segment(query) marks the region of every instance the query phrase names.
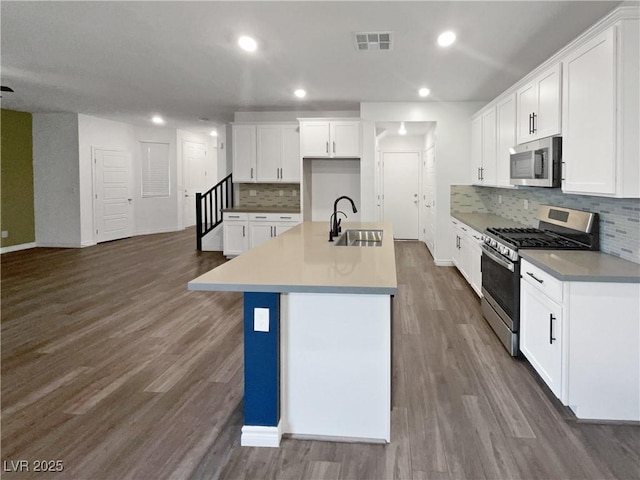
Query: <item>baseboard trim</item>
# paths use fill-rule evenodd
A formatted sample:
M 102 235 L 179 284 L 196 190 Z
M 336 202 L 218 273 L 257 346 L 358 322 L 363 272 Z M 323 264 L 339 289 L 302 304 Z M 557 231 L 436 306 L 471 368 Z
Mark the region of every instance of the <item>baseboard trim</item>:
M 246 425 L 242 427 L 241 442 L 241 446 L 262 447 L 279 447 L 282 436 L 281 424 L 279 423 L 277 427 L 257 426 L 252 426 Z
M 170 233 L 185 230 L 185 228 L 183 227 L 175 226 L 177 227 L 172 227 L 164 229 L 153 230 L 137 231 L 133 233 L 133 236 L 149 235 L 154 234 L 166 233 Z
M 37 241 L 37 247 L 48 248 L 81 248 L 84 246 L 80 243 L 68 243 L 46 242 L 41 242 Z
M 0 248 L 0 254 L 8 253 L 23 250 L 34 248 L 38 246 L 35 242 L 29 242 L 31 243 L 27 243 L 9 246 Z
M 455 266 L 452 260 L 434 260 L 435 265 L 438 266 L 445 266 L 450 267 Z

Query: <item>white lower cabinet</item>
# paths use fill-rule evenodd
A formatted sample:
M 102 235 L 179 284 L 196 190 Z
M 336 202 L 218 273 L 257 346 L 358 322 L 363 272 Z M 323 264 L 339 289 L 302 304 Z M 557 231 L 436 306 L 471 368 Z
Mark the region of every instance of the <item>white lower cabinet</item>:
M 523 280 L 521 287 L 521 311 L 520 350 L 556 396 L 560 398 L 563 396 L 562 387 L 562 307 L 545 295 L 536 287 L 529 282 Z
M 251 213 L 237 213 L 225 212 L 223 225 L 224 235 L 224 243 L 223 252 L 225 256 L 234 256 L 239 255 L 249 249 L 254 248 L 294 227 L 300 223 L 300 214 Z
M 640 421 L 640 302 L 640 284 L 590 281 L 561 281 L 522 258 L 521 267 L 520 350 L 553 393 L 581 419 L 604 420 Z
M 481 271 L 481 250 L 480 246 L 482 242 L 481 234 L 472 228 L 456 219 L 452 219 L 453 235 L 454 240 L 452 260 L 454 264 L 479 296 L 481 295 L 482 274 Z
M 235 256 L 244 253 L 249 247 L 249 242 L 248 231 L 249 225 L 247 213 L 237 213 L 223 212 L 223 254 L 226 256 Z

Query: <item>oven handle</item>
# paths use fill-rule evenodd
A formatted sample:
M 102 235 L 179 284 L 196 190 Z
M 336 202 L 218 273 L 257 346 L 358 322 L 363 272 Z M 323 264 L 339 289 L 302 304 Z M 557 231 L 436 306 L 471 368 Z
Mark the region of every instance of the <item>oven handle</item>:
M 483 253 L 500 265 L 514 273 L 515 268 L 513 263 L 496 254 L 483 244 L 482 249 Z

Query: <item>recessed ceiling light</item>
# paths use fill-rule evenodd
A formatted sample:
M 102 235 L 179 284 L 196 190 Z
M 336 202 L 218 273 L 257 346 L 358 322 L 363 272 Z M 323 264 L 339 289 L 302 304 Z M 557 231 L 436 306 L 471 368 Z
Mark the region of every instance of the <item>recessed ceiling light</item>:
M 406 135 L 407 131 L 405 127 L 404 121 L 403 123 L 402 121 L 401 124 L 400 128 L 398 132 L 401 135 Z
M 428 88 L 424 87 L 422 88 L 420 88 L 418 92 L 420 97 L 425 97 L 429 95 L 430 94 L 430 90 Z
M 446 31 L 439 35 L 437 42 L 438 41 L 439 46 L 445 47 L 449 46 L 455 42 L 456 38 L 456 34 L 452 31 Z
M 210 132 L 210 136 L 215 137 L 219 136 L 218 135 L 218 134 L 217 130 L 213 130 Z
M 294 91 L 294 95 L 299 98 L 304 98 L 306 95 L 306 91 L 303 89 L 298 89 Z
M 257 44 L 256 40 L 251 37 L 247 36 L 241 36 L 238 40 L 238 45 L 244 50 L 248 52 L 253 52 L 257 50 Z
M 151 120 L 154 124 L 158 124 L 160 125 L 165 123 L 164 119 L 160 116 L 158 115 L 154 115 Z

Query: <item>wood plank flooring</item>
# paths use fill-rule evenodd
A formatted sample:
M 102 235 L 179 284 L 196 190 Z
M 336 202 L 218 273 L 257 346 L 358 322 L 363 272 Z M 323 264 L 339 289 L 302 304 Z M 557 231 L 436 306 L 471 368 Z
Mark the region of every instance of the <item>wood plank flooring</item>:
M 195 252 L 193 228 L 182 232 L 131 238 L 79 250 L 37 249 L 1 255 L 2 478 L 11 479 L 52 478 L 77 479 L 452 479 L 640 479 L 640 426 L 581 424 L 556 400 L 523 359 L 511 359 L 482 318 L 477 297 L 454 268 L 435 267 L 425 246 L 416 242 L 396 242 L 399 288 L 394 304 L 392 442 L 388 445 L 336 443 L 284 439 L 279 449 L 239 447 L 242 418 L 242 294 L 187 292 L 187 281 L 225 261 L 219 253 Z M 62 460 L 64 472 L 46 474 L 32 471 L 36 460 Z M 18 460 L 29 460 L 30 471 L 9 471 Z

